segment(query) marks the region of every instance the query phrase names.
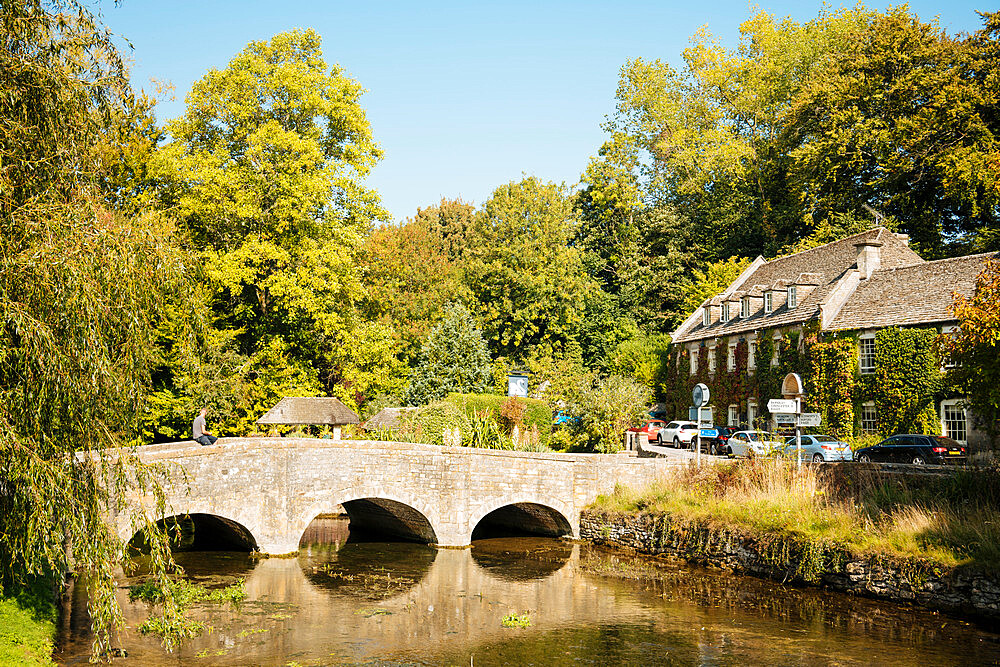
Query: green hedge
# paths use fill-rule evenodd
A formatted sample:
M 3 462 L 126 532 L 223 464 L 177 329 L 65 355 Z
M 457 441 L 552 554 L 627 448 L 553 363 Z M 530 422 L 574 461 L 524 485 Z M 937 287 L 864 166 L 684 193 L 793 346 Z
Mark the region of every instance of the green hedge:
M 445 429 L 452 429 L 457 427 L 463 434 L 467 434 L 471 428 L 463 412 L 453 403 L 446 401 L 438 401 L 413 411 L 402 418 L 402 424 L 399 432 L 410 437 L 415 441 L 430 444 L 443 445 L 443 433 Z
M 489 410 L 495 418 L 499 415 L 501 405 L 508 400 L 507 396 L 491 394 L 467 394 L 451 393 L 445 400 L 456 406 L 467 417 L 474 413 Z M 517 401 L 525 406 L 524 426 L 528 431 L 533 426 L 537 427 L 541 444 L 547 446 L 550 440 L 553 417 L 551 410 L 546 402 L 538 399 L 532 399 L 518 398 Z

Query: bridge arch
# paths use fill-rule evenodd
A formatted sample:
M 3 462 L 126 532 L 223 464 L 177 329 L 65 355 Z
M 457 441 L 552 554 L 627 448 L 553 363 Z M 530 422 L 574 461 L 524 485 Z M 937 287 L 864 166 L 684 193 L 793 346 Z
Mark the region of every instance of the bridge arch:
M 327 500 L 312 503 L 294 522 L 292 530 L 301 537 L 314 519 L 321 514 L 333 512 L 338 506 L 342 506 L 350 519 L 352 529 L 385 534 L 408 541 L 431 543 L 438 543 L 437 518 L 435 510 L 424 501 L 406 493 L 386 492 L 382 489 L 363 488 L 339 493 L 331 493 Z
M 496 501 L 481 507 L 472 515 L 467 532 L 470 541 L 489 534 L 491 528 L 504 533 L 526 533 L 553 537 L 574 536 L 576 531 L 569 517 L 573 517 L 571 508 L 566 507 L 566 503 L 549 499 L 522 498 L 517 500 Z
M 250 530 L 238 521 L 215 514 L 199 512 L 174 514 L 159 519 L 156 524 L 168 531 L 172 551 L 240 551 L 253 552 L 259 550 L 256 538 Z M 144 550 L 146 547 L 141 530 L 133 533 L 128 543 L 133 548 Z

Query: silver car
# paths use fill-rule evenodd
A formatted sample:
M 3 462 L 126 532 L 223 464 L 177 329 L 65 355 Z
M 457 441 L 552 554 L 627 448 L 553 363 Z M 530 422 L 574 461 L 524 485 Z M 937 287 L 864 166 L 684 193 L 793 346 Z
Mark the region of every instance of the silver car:
M 853 461 L 853 453 L 849 444 L 829 435 L 801 435 L 801 460 L 806 461 L 820 462 Z M 796 445 L 794 437 L 789 437 L 785 443 L 784 452 L 786 456 L 794 459 L 796 455 Z
M 782 444 L 778 437 L 766 431 L 747 430 L 737 432 L 730 437 L 727 444 L 727 453 L 729 457 L 767 456 L 782 450 Z

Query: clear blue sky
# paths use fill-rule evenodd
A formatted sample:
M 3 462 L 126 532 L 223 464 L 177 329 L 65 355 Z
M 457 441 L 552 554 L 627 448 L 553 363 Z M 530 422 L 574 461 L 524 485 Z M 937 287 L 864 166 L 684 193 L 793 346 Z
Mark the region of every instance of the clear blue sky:
M 119 7 L 106 0 L 97 6 L 110 30 L 132 41 L 133 84 L 151 91 L 151 78 L 174 85 L 175 100 L 161 102 L 156 115 L 162 120 L 180 115 L 191 84 L 213 67 L 222 69 L 246 44 L 292 28 L 313 28 L 323 36 L 326 61 L 339 64 L 368 90 L 362 101 L 385 155 L 368 181 L 397 221 L 444 197 L 458 197 L 479 204 L 499 185 L 527 174 L 573 185 L 604 139 L 600 124 L 613 110 L 618 71 L 626 60 L 637 57 L 664 60 L 676 65 L 692 34 L 703 24 L 726 45 L 736 45 L 739 24 L 756 8 L 802 21 L 815 17 L 822 3 L 815 0 L 750 3 L 733 0 L 710 2 L 478 2 L 284 1 L 224 0 L 125 0 Z M 909 5 L 923 20 L 936 16 L 948 32 L 974 31 L 982 25 L 974 9 L 989 9 L 988 4 L 960 0 L 933 2 L 920 0 Z

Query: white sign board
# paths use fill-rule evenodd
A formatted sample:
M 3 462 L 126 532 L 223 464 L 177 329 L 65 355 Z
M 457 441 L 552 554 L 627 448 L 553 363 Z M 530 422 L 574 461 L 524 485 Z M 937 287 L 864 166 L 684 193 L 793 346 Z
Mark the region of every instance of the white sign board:
M 803 413 L 800 417 L 800 426 L 807 427 L 818 427 L 821 423 L 821 414 L 817 413 Z
M 794 414 L 798 412 L 798 405 L 796 400 L 792 399 L 769 399 L 767 406 L 770 413 L 789 413 Z
M 777 424 L 795 424 L 795 415 L 792 414 L 776 413 L 774 415 L 776 425 Z

